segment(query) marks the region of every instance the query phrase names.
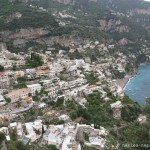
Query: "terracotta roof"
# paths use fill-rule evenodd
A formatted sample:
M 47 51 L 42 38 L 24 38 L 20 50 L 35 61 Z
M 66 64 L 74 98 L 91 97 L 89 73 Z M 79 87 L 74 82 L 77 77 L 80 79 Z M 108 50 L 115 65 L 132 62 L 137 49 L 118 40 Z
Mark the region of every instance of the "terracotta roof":
M 26 97 L 24 100 L 27 102 L 31 102 L 32 101 L 32 97 Z
M 27 88 L 23 88 L 23 89 L 14 90 L 7 94 L 6 96 L 9 96 L 7 97 L 14 95 L 19 95 L 27 93 L 31 93 L 31 90 Z

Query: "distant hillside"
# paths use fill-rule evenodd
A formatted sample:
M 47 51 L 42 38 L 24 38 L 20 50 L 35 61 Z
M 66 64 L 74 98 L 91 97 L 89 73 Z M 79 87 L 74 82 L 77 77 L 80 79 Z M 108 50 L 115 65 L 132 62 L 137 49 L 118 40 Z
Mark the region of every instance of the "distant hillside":
M 65 0 L 35 0 L 30 3 L 37 6 L 41 6 L 48 9 L 48 10 L 52 10 L 53 9 L 57 11 L 70 9 L 69 13 L 75 14 L 79 13 L 78 11 L 80 10 L 80 17 L 79 19 L 77 15 L 77 20 L 75 20 L 78 25 L 82 25 L 83 23 L 88 26 L 88 23 L 92 24 L 92 26 L 95 26 L 109 35 L 116 40 L 119 40 L 125 37 L 126 38 L 130 40 L 137 41 L 137 39 L 141 39 L 146 40 L 144 39 L 149 39 L 149 34 L 146 29 L 142 25 L 141 27 L 140 20 L 138 24 L 137 22 L 138 18 L 143 14 L 135 15 L 134 16 L 132 12 L 136 11 L 138 9 L 144 9 L 148 10 L 150 5 L 147 4 L 147 3 L 140 0 L 131 0 L 133 1 L 127 0 Z M 64 3 L 65 4 L 72 4 L 69 6 L 70 5 L 65 6 L 61 5 Z M 84 19 L 88 17 L 88 22 Z M 61 4 L 60 4 L 56 2 L 61 2 Z M 144 16 L 147 17 L 147 15 Z
M 46 27 L 53 27 L 57 26 L 57 22 L 55 20 L 53 16 L 45 12 L 39 11 L 35 9 L 31 8 L 26 5 L 22 3 L 11 3 L 6 0 L 0 0 L 0 31 L 9 30 L 15 30 L 23 28 L 27 28 L 31 27 L 33 28 Z
M 76 0 L 0 0 L 0 9 L 1 7 L 0 16 L 0 40 L 7 43 L 9 49 L 13 51 L 23 51 L 28 49 L 33 46 L 39 47 L 38 49 L 45 48 L 56 43 L 69 47 L 70 43 L 81 44 L 87 40 L 97 40 L 108 44 L 115 43 L 119 45 L 123 41 L 128 45 L 121 48 L 122 49 L 126 49 L 128 46 L 131 52 L 138 52 L 142 50 L 142 45 L 150 39 L 149 22 L 149 13 L 150 4 L 141 0 Z

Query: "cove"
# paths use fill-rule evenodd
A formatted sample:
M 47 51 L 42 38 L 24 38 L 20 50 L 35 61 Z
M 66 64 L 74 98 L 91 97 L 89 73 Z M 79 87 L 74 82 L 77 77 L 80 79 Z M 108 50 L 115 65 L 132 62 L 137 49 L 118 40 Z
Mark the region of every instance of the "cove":
M 150 97 L 150 64 L 141 64 L 138 69 L 138 71 L 137 75 L 136 75 L 129 80 L 124 89 L 125 94 L 129 96 L 133 101 L 137 102 L 141 105 L 144 105 L 145 103 L 145 99 Z

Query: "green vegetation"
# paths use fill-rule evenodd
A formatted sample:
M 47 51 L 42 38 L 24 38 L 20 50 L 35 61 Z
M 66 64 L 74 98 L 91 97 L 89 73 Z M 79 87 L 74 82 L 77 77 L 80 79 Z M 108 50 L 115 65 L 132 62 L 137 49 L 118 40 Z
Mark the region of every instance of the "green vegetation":
M 44 116 L 44 123 L 47 125 L 52 125 L 50 124 L 58 125 L 66 123 L 64 122 L 66 121 L 60 120 L 57 118 L 51 118 L 48 116 Z
M 13 71 L 16 71 L 17 70 L 17 66 L 15 65 L 13 65 L 12 68 Z
M 0 132 L 0 147 L 2 143 L 5 139 L 5 134 L 4 134 Z
M 150 98 L 146 99 L 146 104 L 143 109 L 144 114 L 147 116 L 149 122 L 150 120 Z
M 122 144 L 140 144 L 138 145 L 145 144 L 150 144 L 149 130 L 150 120 L 150 101 L 148 98 L 147 103 L 147 104 L 142 111 L 141 107 L 137 104 L 132 101 L 127 97 L 126 96 L 123 100 L 122 98 L 122 104 L 123 102 L 124 106 L 122 110 L 122 118 L 119 120 L 114 119 L 112 116 L 112 111 L 109 104 L 117 100 L 117 98 L 113 97 L 111 93 L 107 90 L 108 95 L 112 100 L 109 102 L 104 102 L 102 98 L 100 98 L 100 93 L 96 91 L 92 94 L 86 97 L 86 98 L 88 102 L 86 105 L 86 109 L 76 105 L 74 102 L 67 102 L 66 106 L 68 111 L 70 112 L 70 116 L 73 120 L 74 119 L 81 117 L 82 119 L 80 123 L 84 123 L 89 124 L 94 123 L 94 127 L 96 128 L 100 126 L 103 126 L 110 129 L 109 142 L 110 140 L 111 144 L 116 145 L 117 144 L 117 140 L 120 144 L 120 148 L 118 149 L 124 150 L 127 148 L 122 146 L 124 145 Z M 145 124 L 141 124 L 137 123 L 136 118 L 143 112 L 146 114 L 148 118 L 148 122 Z M 114 125 L 116 125 L 117 129 L 117 131 L 115 130 Z M 85 134 L 85 139 L 88 140 L 88 138 Z M 133 147 L 129 147 L 129 149 L 133 150 Z M 141 147 L 139 147 L 135 149 L 141 149 Z M 85 148 L 88 149 L 92 149 L 90 148 Z
M 4 68 L 1 64 L 0 66 L 0 72 L 3 72 L 4 70 Z
M 56 27 L 57 25 L 57 23 L 51 15 L 45 12 L 40 12 L 36 9 L 31 8 L 26 5 L 22 3 L 17 3 L 17 2 L 13 4 L 9 2 L 7 1 L 9 0 L 0 0 L 0 6 L 1 10 L 0 15 L 1 16 L 0 21 L 0 31 L 3 30 L 10 30 L 14 31 L 18 29 L 25 28 L 33 27 L 31 28 L 47 27 L 51 28 L 52 27 Z M 12 15 L 17 12 L 18 12 L 22 14 L 22 16 L 18 19 L 15 18 L 10 20 L 11 21 L 6 21 L 6 19 L 9 19 L 11 15 Z
M 57 2 L 58 1 L 46 0 L 35 0 L 37 1 L 30 0 L 29 3 L 29 4 L 33 4 L 31 5 L 42 7 L 48 9 L 50 11 L 57 9 L 57 10 L 61 10 L 66 8 L 66 6 L 62 4 Z
M 19 150 L 27 150 L 26 146 L 20 141 L 17 141 L 16 144 L 16 148 Z
M 86 74 L 86 78 L 87 82 L 91 85 L 95 85 L 97 81 L 98 82 L 99 81 L 98 77 L 93 73 L 89 73 L 91 74 Z
M 125 76 L 125 72 L 121 72 L 117 70 L 114 70 L 113 73 L 113 78 L 123 79 Z
M 104 101 L 101 97 L 99 92 L 97 91 L 94 92 L 94 93 L 84 97 L 87 99 L 86 109 L 81 107 L 82 106 L 76 106 L 76 104 L 72 102 L 67 103 L 67 108 L 70 113 L 70 117 L 73 119 L 79 118 L 79 117 L 83 118 L 81 123 L 91 124 L 94 123 L 95 125 L 99 125 L 107 127 L 110 127 L 116 124 L 116 125 L 120 122 L 117 120 L 113 119 L 111 110 L 110 106 L 110 102 L 104 102 Z M 111 102 L 112 104 L 112 101 Z
M 121 119 L 114 119 L 112 110 L 110 106 L 110 104 L 119 100 L 118 98 L 113 96 L 113 95 L 110 91 L 106 89 L 107 95 L 111 100 L 107 102 L 104 101 L 102 97 L 101 99 L 101 93 L 100 93 L 97 91 L 94 92 L 94 93 L 87 96 L 85 96 L 85 97 L 87 101 L 86 108 L 84 108 L 76 104 L 75 102 L 71 101 L 67 101 L 65 106 L 67 111 L 72 119 L 82 118 L 80 122 L 80 123 L 93 124 L 95 128 L 99 128 L 99 126 L 103 126 L 107 128 L 113 128 L 114 125 L 118 126 L 118 127 L 122 125 L 123 124 L 130 123 L 136 120 L 139 114 L 142 113 L 141 107 L 137 104 L 135 103 L 127 97 L 121 100 L 124 105 L 124 106 L 122 109 L 122 115 Z
M 140 125 L 137 123 L 131 123 L 129 126 L 122 129 L 118 130 L 118 134 L 115 134 L 114 132 L 115 137 L 119 140 L 120 145 L 119 149 L 121 150 L 125 150 L 127 149 L 131 150 L 135 149 L 137 150 L 146 149 L 148 148 L 143 146 L 145 145 L 146 147 L 146 143 L 148 145 L 150 144 L 149 131 L 149 127 L 144 125 Z M 137 148 L 136 146 L 134 147 L 130 146 L 130 144 L 133 145 L 137 145 Z M 126 146 L 126 144 L 129 144 L 129 146 Z
M 69 55 L 70 59 L 74 60 L 72 59 L 82 59 L 83 57 L 81 53 L 77 51 L 73 52 L 75 53 L 68 53 L 68 57 Z
M 40 51 L 38 50 L 43 50 L 43 52 L 47 49 L 47 45 L 43 44 L 40 44 L 32 40 L 29 40 L 29 41 L 25 43 L 25 45 L 21 47 L 17 47 L 13 45 L 13 41 L 12 40 L 8 41 L 6 43 L 8 50 L 14 53 L 23 52 L 25 52 L 26 54 L 27 50 L 28 49 L 32 47 L 32 50 L 38 52 Z
M 27 61 L 27 64 L 28 68 L 33 68 L 37 67 L 42 66 L 44 62 L 43 61 L 41 57 L 42 56 L 40 56 L 37 54 L 32 53 L 31 55 L 31 59 Z
M 18 77 L 17 80 L 17 84 L 14 84 L 13 87 L 15 89 L 19 89 L 28 87 L 26 85 L 26 77 Z
M 49 145 L 47 146 L 48 150 L 58 150 L 56 146 L 54 145 Z
M 27 88 L 27 87 L 25 83 L 20 83 L 13 86 L 14 89 L 18 89 Z
M 40 97 L 37 95 L 33 96 L 32 97 L 33 101 L 40 101 Z
M 84 137 L 85 141 L 89 142 L 89 135 L 86 133 L 84 133 Z
M 137 58 L 137 62 L 138 64 L 143 63 L 145 63 L 146 62 L 148 57 L 144 54 L 140 54 Z
M 83 150 L 97 150 L 95 148 L 89 147 L 84 147 Z
M 134 106 L 132 105 L 128 105 L 122 108 L 122 114 L 121 112 L 122 115 L 121 116 L 123 120 L 129 122 L 129 121 L 132 122 L 133 120 L 137 120 L 136 119 L 141 112 L 140 106 L 135 104 Z
M 134 67 L 132 63 L 127 63 L 125 69 L 126 72 L 129 73 L 133 71 L 134 69 Z
M 9 103 L 11 102 L 11 99 L 7 97 L 5 97 L 6 102 Z
M 26 81 L 26 77 L 18 77 L 17 80 L 19 83 L 25 83 Z

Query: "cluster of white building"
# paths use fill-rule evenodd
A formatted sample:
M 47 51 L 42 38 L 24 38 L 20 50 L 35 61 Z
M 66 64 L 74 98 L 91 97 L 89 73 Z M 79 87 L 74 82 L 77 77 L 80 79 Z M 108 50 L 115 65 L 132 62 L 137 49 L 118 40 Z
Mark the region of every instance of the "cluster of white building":
M 45 133 L 44 132 L 43 139 L 43 143 L 45 144 L 56 145 L 58 149 L 63 150 L 73 150 L 75 147 L 77 150 L 81 150 L 80 139 L 82 139 L 85 141 L 85 145 L 92 147 L 104 148 L 107 141 L 106 140 L 106 136 L 108 135 L 108 131 L 105 128 L 101 127 L 99 128 L 101 129 L 94 129 L 92 126 L 88 125 L 83 125 L 72 122 L 61 125 L 50 125 Z M 89 142 L 84 139 L 84 133 L 88 134 L 89 138 Z M 82 132 L 82 135 L 80 135 L 80 132 Z M 82 136 L 80 137 L 78 139 L 78 136 Z
M 22 124 L 21 122 L 16 122 L 10 123 L 8 127 L 4 127 L 0 128 L 0 132 L 4 133 L 5 134 L 7 138 L 5 139 L 8 139 L 9 142 L 11 140 L 10 136 L 12 132 L 13 133 L 16 135 L 17 139 L 21 141 L 25 144 L 29 141 L 33 142 L 40 138 L 42 134 L 42 127 L 45 131 L 46 127 L 47 126 L 43 125 L 42 120 L 35 120 L 34 122 L 30 122 Z
M 98 129 L 94 129 L 93 126 L 94 125 L 90 125 L 80 124 L 72 122 L 66 123 L 62 125 L 51 125 L 47 126 L 42 123 L 42 120 L 35 120 L 34 122 L 30 122 L 26 123 L 16 122 L 10 123 L 8 127 L 2 127 L 0 128 L 0 132 L 5 134 L 6 138 L 7 142 L 8 141 L 12 140 L 10 135 L 12 134 L 12 133 L 16 135 L 17 139 L 21 141 L 25 144 L 29 142 L 34 142 L 38 140 L 39 138 L 42 139 L 42 144 L 53 145 L 55 145 L 58 149 L 63 150 L 73 150 L 74 148 L 78 150 L 82 150 L 81 149 L 80 141 L 81 139 L 85 141 L 85 145 L 92 147 L 104 148 L 107 141 L 106 138 L 109 133 L 105 128 L 101 127 Z M 85 139 L 84 134 L 88 134 L 89 140 Z

